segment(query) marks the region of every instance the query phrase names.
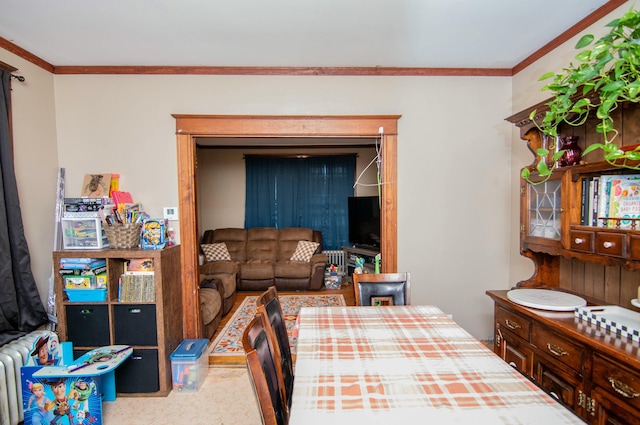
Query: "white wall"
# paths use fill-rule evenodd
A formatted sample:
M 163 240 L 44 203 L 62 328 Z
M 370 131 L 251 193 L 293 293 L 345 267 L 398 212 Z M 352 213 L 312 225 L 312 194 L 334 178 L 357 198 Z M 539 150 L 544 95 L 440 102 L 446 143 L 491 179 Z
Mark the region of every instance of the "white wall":
M 399 269 L 412 272 L 412 298 L 415 303 L 436 304 L 448 312 L 474 335 L 485 338 L 491 333 L 492 306 L 484 290 L 508 287 L 509 231 L 509 168 L 511 128 L 504 118 L 510 114 L 511 79 L 507 77 L 438 77 L 430 78 L 408 77 L 199 76 L 58 75 L 55 79 L 59 164 L 67 169 L 69 193 L 79 193 L 82 176 L 90 172 L 117 172 L 121 174 L 120 186 L 142 202 L 151 215 L 161 215 L 163 206 L 177 206 L 177 175 L 174 114 L 356 115 L 400 114 L 398 146 L 398 197 Z
M 12 103 L 14 147 L 14 162 L 24 229 L 31 256 L 31 266 L 43 303 L 47 306 L 49 281 L 52 271 L 52 256 L 57 175 L 57 156 L 54 96 L 54 78 L 52 74 L 0 48 L 0 61 L 19 69 L 14 74 L 24 76 L 26 81 L 22 82 L 12 79 Z

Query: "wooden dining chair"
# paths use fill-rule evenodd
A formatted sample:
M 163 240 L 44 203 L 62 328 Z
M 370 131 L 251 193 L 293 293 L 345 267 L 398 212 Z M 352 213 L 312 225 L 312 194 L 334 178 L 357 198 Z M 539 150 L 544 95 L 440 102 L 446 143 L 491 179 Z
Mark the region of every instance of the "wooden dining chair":
M 406 305 L 410 305 L 410 273 L 405 272 L 403 273 L 353 274 L 352 277 L 354 287 L 356 306 L 362 306 Z
M 260 409 L 264 425 L 288 425 L 289 413 L 285 402 L 284 383 L 275 351 L 275 337 L 268 327 L 268 322 L 263 314 L 257 314 L 246 328 L 243 334 L 242 342 L 246 355 L 246 360 L 249 373 Z
M 285 400 L 288 410 L 291 406 L 294 377 L 294 368 L 289 339 L 283 312 L 277 293 L 276 286 L 271 286 L 262 294 L 258 298 L 256 303 L 258 314 L 264 314 L 271 328 L 277 343 L 275 348 L 276 356 L 280 360 L 281 372 L 284 380 L 285 388 Z

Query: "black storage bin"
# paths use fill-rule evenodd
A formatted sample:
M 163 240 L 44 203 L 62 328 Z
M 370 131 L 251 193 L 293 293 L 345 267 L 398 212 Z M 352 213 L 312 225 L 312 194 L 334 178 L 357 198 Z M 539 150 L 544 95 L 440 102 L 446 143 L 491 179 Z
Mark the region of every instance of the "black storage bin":
M 114 344 L 118 345 L 151 346 L 157 346 L 156 306 L 153 304 L 124 304 L 113 306 L 114 310 L 113 321 L 114 319 Z
M 158 351 L 153 349 L 134 349 L 130 357 L 125 360 L 115 371 L 115 375 L 116 391 L 122 393 L 150 393 L 159 391 L 158 356 Z
M 74 346 L 83 347 L 94 347 L 110 345 L 108 305 L 66 305 L 67 340 L 72 342 Z

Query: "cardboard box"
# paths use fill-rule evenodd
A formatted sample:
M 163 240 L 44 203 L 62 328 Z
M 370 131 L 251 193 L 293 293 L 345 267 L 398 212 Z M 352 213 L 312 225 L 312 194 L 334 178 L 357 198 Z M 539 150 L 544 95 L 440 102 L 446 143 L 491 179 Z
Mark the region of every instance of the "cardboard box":
M 172 375 L 173 389 L 180 392 L 187 393 L 197 392 L 202 385 L 208 373 L 208 356 L 204 353 L 210 341 L 207 339 L 185 339 L 170 356 L 172 371 Z

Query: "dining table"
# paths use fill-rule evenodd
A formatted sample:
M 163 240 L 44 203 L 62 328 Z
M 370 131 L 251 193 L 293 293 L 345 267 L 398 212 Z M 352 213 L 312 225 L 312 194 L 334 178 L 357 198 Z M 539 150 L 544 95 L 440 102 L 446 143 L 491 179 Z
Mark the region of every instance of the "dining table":
M 436 306 L 413 306 L 349 307 L 302 307 L 294 331 L 297 336 L 294 385 L 289 425 L 372 425 L 376 424 L 395 425 L 419 423 L 442 424 L 584 424 L 584 421 L 508 364 Z

